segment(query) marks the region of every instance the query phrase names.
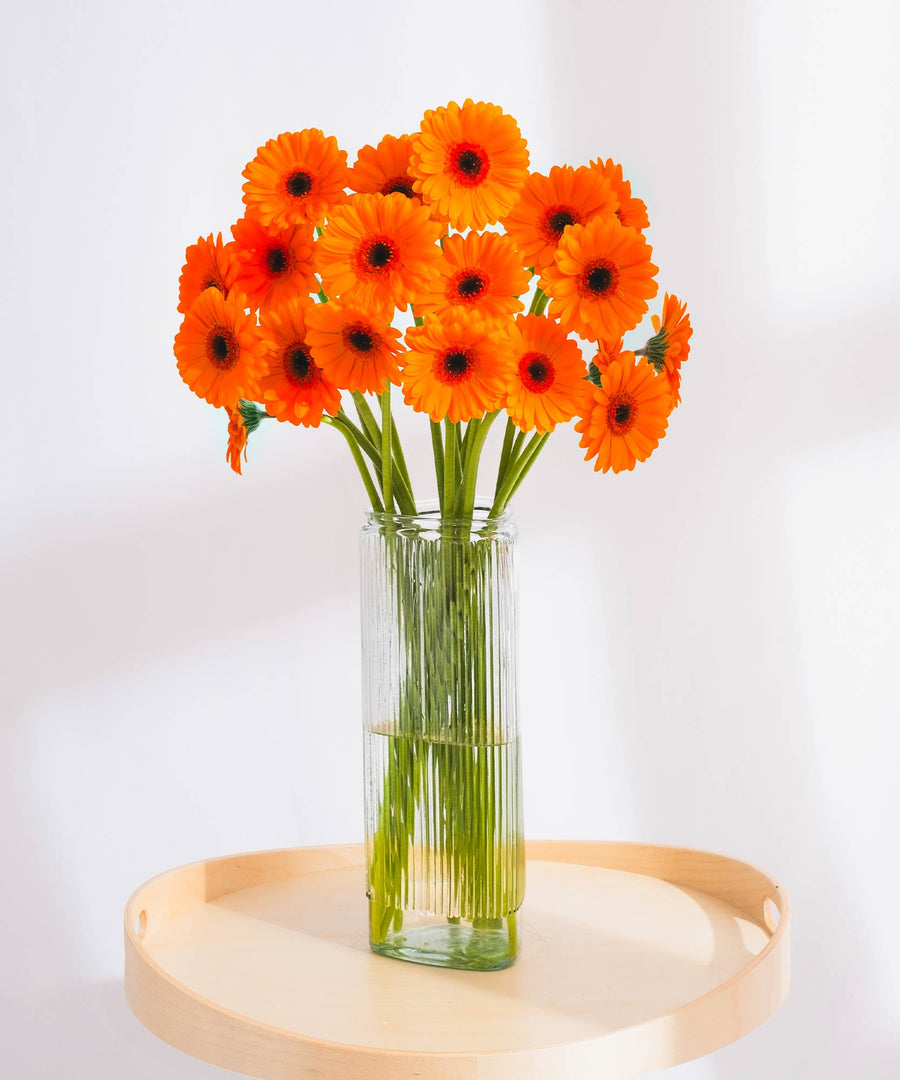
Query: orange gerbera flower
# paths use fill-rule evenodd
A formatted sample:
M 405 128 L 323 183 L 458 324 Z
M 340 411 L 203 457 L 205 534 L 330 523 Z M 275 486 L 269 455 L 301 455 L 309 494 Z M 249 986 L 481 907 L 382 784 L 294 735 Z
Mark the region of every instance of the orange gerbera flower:
M 585 166 L 575 169 L 569 166 L 552 167 L 547 177 L 536 172 L 530 175 L 519 200 L 503 221 L 503 225 L 518 247 L 527 265 L 533 266 L 538 270 L 551 263 L 565 228 L 574 224 L 584 224 L 595 216 L 610 217 L 617 211 L 618 203 L 609 181 L 596 171 Z
M 246 449 L 248 438 L 248 433 L 241 413 L 238 408 L 227 408 L 229 418 L 228 427 L 228 441 L 226 451 L 226 459 L 235 473 L 242 475 L 241 458 L 242 450 L 244 461 L 248 460 Z
M 359 150 L 356 161 L 349 173 L 349 186 L 357 193 L 375 193 L 385 195 L 398 192 L 409 198 L 415 198 L 412 175 L 408 172 L 412 140 L 408 134 L 397 137 L 388 134 L 374 147 L 368 144 Z
M 194 302 L 206 288 L 215 287 L 226 297 L 233 286 L 237 268 L 233 241 L 223 245 L 222 236 L 220 232 L 214 237 L 212 233 L 205 239 L 201 238 L 194 244 L 187 247 L 185 254 L 186 260 L 179 279 L 179 303 L 177 309 L 181 314 L 186 314 Z
M 567 422 L 583 408 L 588 390 L 585 365 L 580 350 L 555 321 L 543 316 L 519 315 L 510 331 L 512 346 L 513 374 L 507 388 L 506 408 L 511 420 L 523 431 L 537 429 L 540 433 L 553 431 L 557 423 Z
M 564 328 L 589 340 L 613 341 L 638 324 L 647 309 L 647 300 L 656 295 L 658 287 L 654 277 L 658 269 L 650 260 L 652 249 L 636 229 L 623 227 L 616 218 L 595 217 L 586 226 L 572 225 L 564 231 L 552 264 L 545 268 L 540 282 L 541 288 L 551 296 L 550 314 L 559 318 Z
M 319 427 L 323 411 L 336 416 L 341 406 L 341 394 L 335 385 L 327 379 L 314 359 L 307 339 L 306 316 L 315 306 L 308 297 L 296 297 L 282 307 L 268 311 L 260 316 L 260 336 L 266 348 L 265 367 L 259 379 L 260 401 L 264 403 L 268 412 L 280 420 L 311 427 Z
M 257 155 L 244 169 L 243 200 L 251 214 L 273 230 L 281 230 L 297 225 L 321 225 L 331 207 L 346 200 L 344 189 L 348 182 L 347 154 L 339 149 L 335 137 L 325 137 L 321 130 L 313 128 L 291 133 L 284 133 L 259 148 Z
M 522 310 L 524 306 L 519 297 L 528 290 L 529 275 L 523 267 L 512 241 L 502 234 L 489 232 L 482 233 L 472 232 L 464 236 L 456 234 L 447 237 L 444 243 L 442 256 L 436 264 L 435 273 L 426 291 L 415 298 L 416 315 L 439 314 L 454 314 L 463 310 L 477 311 L 487 322 L 502 320 Z
M 425 113 L 420 132 L 413 136 L 410 170 L 415 179 L 415 190 L 459 231 L 469 228 L 481 229 L 487 224 L 493 224 L 510 211 L 526 181 L 529 158 L 525 142 L 514 119 L 496 105 L 467 99 L 461 108 L 456 102 Z
M 218 289 L 211 287 L 203 292 L 188 312 L 175 339 L 174 347 L 179 373 L 190 388 L 199 396 L 215 406 L 235 407 L 239 398 L 252 398 L 256 396 L 258 376 L 262 367 L 263 348 L 258 336 L 255 316 L 244 313 L 242 296 L 232 292 L 226 299 Z
M 412 147 L 412 137 L 408 135 L 398 136 L 386 135 L 375 148 L 368 144 L 359 150 L 356 161 L 350 171 L 349 186 L 358 193 L 370 193 L 386 195 L 398 192 L 417 202 L 422 202 L 414 188 L 414 179 L 410 170 L 410 159 Z M 435 206 L 429 208 L 431 218 L 446 225 L 447 219 L 440 216 Z
M 667 380 L 657 376 L 652 366 L 647 364 L 636 365 L 633 352 L 624 351 L 620 360 L 613 360 L 601 377 L 602 385 L 589 384 L 589 395 L 581 418 L 574 429 L 583 435 L 579 445 L 587 450 L 585 461 L 596 456 L 595 470 L 619 472 L 632 469 L 637 461 L 646 461 L 665 434 L 672 403 Z
M 312 351 L 313 358 L 322 370 L 325 378 L 338 388 L 366 393 L 382 393 L 388 381 L 399 386 L 400 378 L 397 358 L 403 351 L 400 342 L 400 332 L 390 326 L 386 319 L 356 304 L 331 302 L 316 305 L 306 312 L 306 341 Z
M 666 293 L 664 298 L 662 320 L 655 314 L 651 318 L 655 334 L 647 343 L 646 352 L 648 360 L 659 372 L 665 370 L 671 389 L 674 406 L 680 404 L 681 365 L 688 357 L 690 350 L 689 340 L 692 335 L 692 329 L 685 303 L 680 301 L 676 296 Z
M 619 205 L 615 213 L 621 224 L 639 229 L 647 228 L 650 224 L 646 205 L 642 200 L 631 195 L 631 183 L 623 178 L 622 166 L 613 162 L 611 158 L 604 162 L 599 158 L 590 164 L 589 168 L 604 178 L 610 183 Z
M 447 417 L 454 423 L 480 417 L 498 408 L 503 400 L 512 367 L 509 337 L 487 323 L 477 313 L 461 312 L 442 319 L 433 316 L 423 326 L 409 328 L 405 337 L 409 351 L 402 372 L 404 399 L 416 412 L 427 412 L 435 422 Z
M 395 307 L 405 310 L 408 302 L 425 287 L 441 253 L 436 243 L 442 227 L 431 220 L 427 207 L 396 192 L 385 196 L 374 194 L 356 195 L 344 206 L 338 208 L 331 214 L 326 228 L 317 245 L 317 263 L 326 293 L 390 315 Z
M 254 218 L 245 216 L 232 226 L 232 233 L 235 239 L 235 253 L 238 265 L 234 287 L 246 296 L 250 309 L 264 309 L 284 304 L 294 296 L 319 290 L 313 267 L 314 240 L 312 226 L 296 226 L 281 230 L 270 230 Z

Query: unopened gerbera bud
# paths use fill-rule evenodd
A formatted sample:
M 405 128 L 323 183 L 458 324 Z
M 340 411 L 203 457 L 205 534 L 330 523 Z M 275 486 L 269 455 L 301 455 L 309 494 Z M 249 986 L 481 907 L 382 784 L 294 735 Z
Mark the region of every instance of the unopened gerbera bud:
M 594 362 L 590 361 L 588 365 L 588 371 L 586 379 L 598 387 L 602 385 L 602 374 L 600 370 Z
M 262 410 L 253 402 L 241 399 L 238 403 L 238 409 L 242 418 L 244 427 L 248 435 L 257 429 L 261 420 L 268 417 L 269 414 L 264 410 Z

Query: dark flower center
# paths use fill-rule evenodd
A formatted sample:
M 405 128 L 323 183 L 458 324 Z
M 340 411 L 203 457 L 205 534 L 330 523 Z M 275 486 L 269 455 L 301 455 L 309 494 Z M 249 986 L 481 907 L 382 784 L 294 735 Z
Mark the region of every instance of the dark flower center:
M 287 178 L 286 185 L 287 190 L 291 196 L 301 198 L 309 194 L 312 187 L 312 176 L 308 173 L 299 169 Z
M 211 275 L 203 280 L 200 287 L 202 292 L 203 291 L 209 288 L 215 288 L 220 291 L 224 292 L 224 283 Z
M 481 167 L 481 161 L 477 153 L 473 150 L 464 150 L 457 155 L 456 162 L 456 167 L 467 176 L 472 176 L 476 175 Z
M 528 352 L 520 359 L 518 367 L 520 377 L 524 386 L 530 391 L 536 393 L 542 393 L 548 390 L 554 384 L 555 368 L 551 360 L 546 354 L 537 352 Z
M 464 380 L 471 372 L 473 364 L 473 355 L 464 348 L 455 347 L 449 349 L 437 357 L 433 368 L 435 376 L 442 382 L 446 384 L 454 384 Z
M 392 271 L 400 261 L 400 252 L 392 237 L 382 234 L 367 237 L 356 250 L 354 261 L 357 273 L 363 276 L 374 276 L 381 277 Z
M 487 175 L 489 168 L 489 162 L 487 154 L 483 147 L 477 143 L 467 142 L 461 142 L 452 147 L 449 153 L 447 161 L 447 170 L 457 183 L 466 187 L 473 187 L 483 182 Z
M 211 364 L 217 368 L 224 370 L 231 368 L 239 357 L 239 345 L 233 332 L 229 327 L 219 326 L 211 329 L 207 335 L 206 344 L 206 351 L 207 357 Z
M 607 409 L 607 423 L 612 434 L 621 436 L 628 432 L 634 425 L 637 415 L 637 404 L 631 395 L 620 393 L 610 399 Z
M 367 260 L 369 265 L 375 269 L 381 269 L 388 265 L 394 254 L 392 246 L 388 243 L 383 241 L 376 241 L 369 249 L 367 253 Z
M 545 235 L 553 242 L 558 242 L 562 235 L 565 228 L 571 225 L 581 223 L 581 218 L 572 207 L 559 205 L 550 207 L 545 213 L 543 225 Z
M 594 260 L 586 265 L 579 278 L 579 292 L 594 299 L 604 297 L 614 292 L 618 284 L 619 274 L 617 267 L 610 260 L 601 258 Z
M 456 287 L 456 291 L 461 298 L 469 300 L 475 300 L 485 289 L 487 284 L 484 278 L 480 273 L 473 271 L 463 271 L 464 275 L 458 281 Z
M 469 358 L 464 351 L 453 351 L 445 355 L 444 362 L 445 371 L 449 374 L 454 375 L 463 375 L 469 366 Z
M 471 374 L 474 363 L 474 357 L 468 349 L 457 347 L 435 355 L 432 370 L 435 379 L 452 387 L 454 383 L 465 381 Z
M 290 379 L 296 383 L 303 385 L 313 381 L 316 369 L 311 357 L 311 353 L 308 346 L 304 342 L 296 341 L 287 346 L 285 357 L 285 369 Z
M 284 245 L 274 245 L 267 250 L 264 259 L 266 268 L 270 275 L 277 277 L 281 276 L 287 272 L 290 262 L 289 252 Z
M 347 328 L 344 332 L 344 338 L 346 343 L 357 352 L 366 353 L 370 352 L 376 345 L 375 337 L 369 328 L 362 324 L 358 324 Z
M 413 198 L 415 194 L 412 181 L 409 177 L 398 175 L 386 181 L 381 188 L 381 194 L 386 195 L 397 192 L 401 193 L 408 198 Z

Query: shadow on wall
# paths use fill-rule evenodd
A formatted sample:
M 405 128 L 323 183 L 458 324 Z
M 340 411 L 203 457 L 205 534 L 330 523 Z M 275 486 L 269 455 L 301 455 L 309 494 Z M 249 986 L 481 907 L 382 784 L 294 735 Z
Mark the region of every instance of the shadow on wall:
M 772 141 L 760 125 L 761 35 L 754 6 L 701 4 L 656 7 L 652 25 L 643 25 L 644 13 L 577 6 L 581 33 L 562 35 L 567 19 L 552 22 L 549 55 L 566 60 L 556 68 L 560 158 L 577 164 L 599 153 L 625 163 L 626 175 L 653 177 L 656 195 L 635 184 L 650 204 L 651 242 L 667 238 L 656 250 L 661 286 L 686 298 L 695 320 L 694 351 L 685 374 L 685 404 L 672 418 L 669 437 L 649 465 L 654 478 L 607 477 L 596 525 L 600 618 L 606 617 L 615 703 L 639 821 L 645 837 L 714 844 L 741 857 L 771 859 L 795 902 L 795 981 L 786 1007 L 760 1035 L 682 1073 L 740 1080 L 766 1073 L 780 1077 L 896 1076 L 900 1070 L 900 1043 L 880 1018 L 886 1006 L 876 999 L 878 957 L 847 929 L 866 918 L 826 826 L 834 809 L 824 804 L 814 768 L 816 715 L 803 682 L 800 635 L 805 613 L 795 608 L 784 496 L 795 457 L 895 423 L 900 396 L 894 351 L 883 346 L 895 333 L 896 307 L 881 282 L 859 311 L 826 306 L 827 320 L 794 315 L 788 298 L 769 316 L 771 256 L 760 180 L 773 166 L 766 156 Z M 652 94 L 616 82 L 622 71 L 594 66 L 596 41 L 640 42 L 640 68 L 652 73 Z M 593 70 L 591 100 L 620 103 L 631 130 L 613 120 L 605 128 L 584 95 L 586 70 Z M 793 123 L 787 99 L 781 125 Z
M 15 632 L 4 645 L 0 674 L 10 716 L 16 715 L 35 697 L 44 698 L 73 683 L 162 655 L 242 626 L 315 605 L 336 592 L 357 589 L 357 535 L 362 523 L 359 500 L 345 499 L 336 507 L 326 496 L 347 480 L 346 461 L 333 459 L 296 486 L 297 497 L 286 501 L 283 487 L 261 471 L 251 481 L 234 478 L 237 490 L 232 498 L 200 496 L 187 507 L 172 508 L 149 519 L 111 515 L 112 524 L 90 540 L 65 544 L 7 566 L 0 578 L 4 607 L 15 618 Z M 161 501 L 156 491 L 145 505 L 158 508 Z

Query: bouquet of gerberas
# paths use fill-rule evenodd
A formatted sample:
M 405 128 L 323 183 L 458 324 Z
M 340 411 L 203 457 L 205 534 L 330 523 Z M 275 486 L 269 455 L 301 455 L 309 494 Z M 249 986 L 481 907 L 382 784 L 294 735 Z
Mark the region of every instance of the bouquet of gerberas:
M 489 427 L 504 411 L 507 417 L 491 513 L 501 513 L 558 423 L 575 420 L 581 446 L 604 472 L 630 469 L 654 451 L 680 398 L 680 368 L 689 351 L 690 323 L 683 304 L 667 294 L 652 337 L 636 351 L 624 349 L 623 335 L 638 326 L 657 290 L 646 208 L 612 159 L 529 174 L 529 154 L 516 122 L 495 105 L 469 101 L 426 112 L 419 131 L 361 148 L 352 167 L 335 140 L 315 128 L 281 135 L 265 144 L 244 170 L 245 215 L 233 225 L 230 243 L 211 235 L 186 249 L 178 309 L 185 317 L 174 343 L 179 372 L 197 395 L 229 412 L 228 460 L 238 473 L 248 437 L 266 417 L 315 428 L 324 421 L 345 436 L 374 509 L 414 513 L 415 499 L 391 411 L 391 385 L 401 387 L 405 404 L 429 416 L 439 499 L 443 515 L 466 518 L 472 510 L 480 457 Z M 586 363 L 578 339 L 596 344 L 596 354 Z M 405 335 L 392 324 L 412 306 Z
M 265 418 L 313 428 L 326 423 L 345 437 L 373 508 L 363 547 L 373 583 L 363 593 L 367 709 L 368 886 L 371 947 L 390 955 L 453 966 L 496 969 L 515 959 L 524 864 L 518 782 L 511 540 L 506 508 L 556 426 L 572 421 L 596 470 L 628 471 L 654 451 L 680 398 L 681 367 L 688 355 L 691 326 L 683 303 L 668 294 L 642 348 L 626 349 L 623 336 L 639 327 L 657 290 L 646 208 L 612 159 L 530 173 L 528 151 L 515 120 L 493 104 L 469 101 L 427 111 L 417 132 L 363 147 L 351 168 L 335 139 L 311 128 L 267 141 L 244 171 L 244 216 L 232 226 L 232 241 L 211 235 L 188 248 L 180 283 L 181 326 L 174 343 L 179 372 L 196 394 L 229 413 L 227 459 L 239 474 L 248 438 Z M 404 403 L 429 417 L 438 501 L 436 516 L 422 519 L 392 414 L 392 386 L 401 387 Z M 505 412 L 506 424 L 491 494 L 476 506 L 479 463 L 490 427 Z M 367 646 L 365 620 L 390 626 Z

